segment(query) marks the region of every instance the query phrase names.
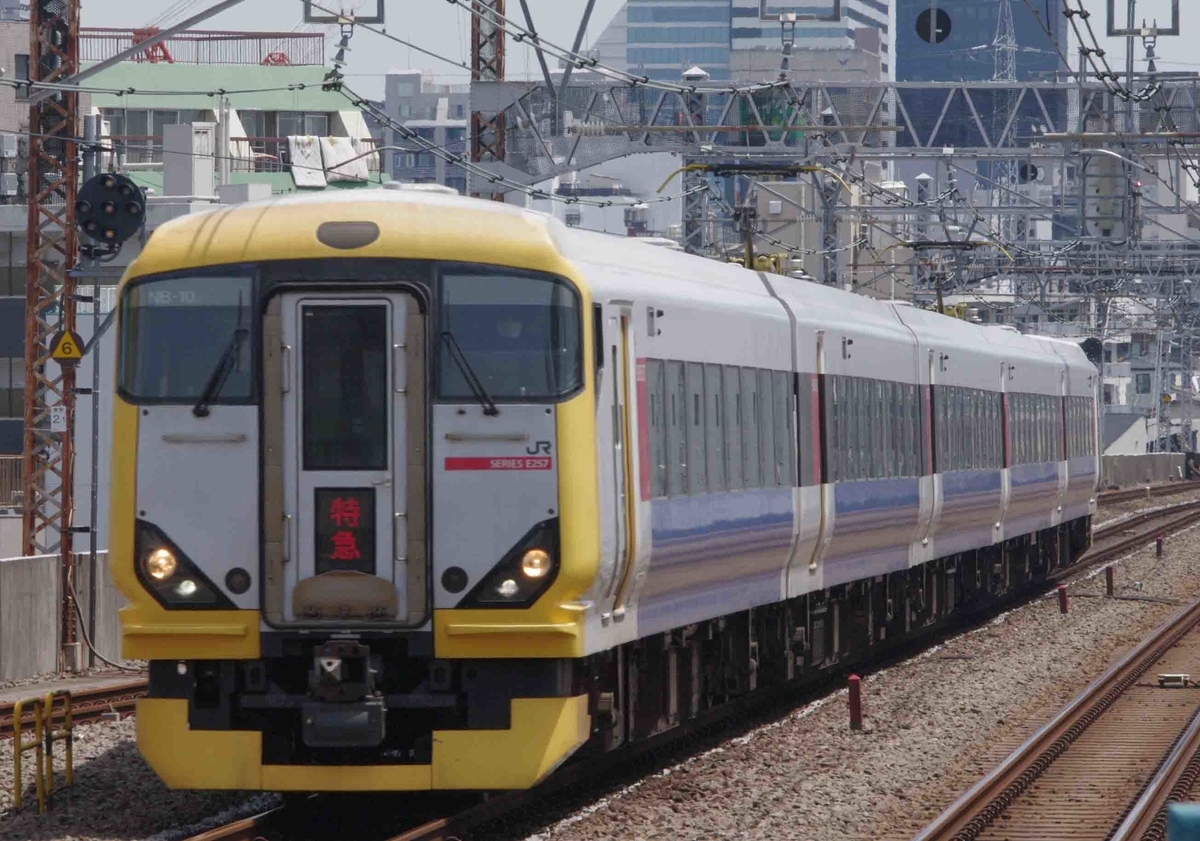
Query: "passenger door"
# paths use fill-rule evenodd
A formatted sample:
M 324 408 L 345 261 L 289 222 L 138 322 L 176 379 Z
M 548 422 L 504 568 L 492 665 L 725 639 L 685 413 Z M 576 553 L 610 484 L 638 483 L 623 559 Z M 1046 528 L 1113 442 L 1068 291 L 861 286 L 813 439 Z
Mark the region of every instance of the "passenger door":
M 404 293 L 324 294 L 284 294 L 280 299 L 282 423 L 283 533 L 283 612 L 287 622 L 418 625 L 426 619 L 424 493 L 424 326 L 416 301 Z

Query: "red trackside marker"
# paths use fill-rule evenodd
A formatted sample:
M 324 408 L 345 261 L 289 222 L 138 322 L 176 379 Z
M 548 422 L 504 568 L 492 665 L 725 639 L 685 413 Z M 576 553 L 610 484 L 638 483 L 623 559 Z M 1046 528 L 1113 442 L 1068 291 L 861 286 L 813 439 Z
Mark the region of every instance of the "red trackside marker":
M 849 703 L 850 727 L 851 731 L 860 731 L 862 727 L 861 682 L 860 676 L 852 674 L 848 679 Z
M 1061 614 L 1068 614 L 1068 595 L 1066 585 L 1060 583 L 1057 587 L 1058 598 L 1060 611 Z
M 1108 597 L 1112 597 L 1115 591 L 1114 580 L 1114 568 L 1110 565 L 1105 568 L 1106 594 Z

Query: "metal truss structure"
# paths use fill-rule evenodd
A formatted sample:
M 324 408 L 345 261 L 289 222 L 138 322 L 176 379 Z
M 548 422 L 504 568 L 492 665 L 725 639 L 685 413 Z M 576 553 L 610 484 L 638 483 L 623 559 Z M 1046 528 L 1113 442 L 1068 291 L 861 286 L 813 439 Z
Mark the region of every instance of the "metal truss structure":
M 471 17 L 471 52 L 472 84 L 502 82 L 505 77 L 505 30 L 503 24 L 506 0 L 473 0 L 474 12 Z M 499 109 L 480 108 L 475 102 L 473 95 L 470 125 L 471 161 L 478 163 L 500 163 L 506 160 L 506 115 Z M 474 183 L 472 187 L 475 193 L 490 193 L 483 184 Z
M 28 236 L 25 337 L 23 534 L 25 554 L 61 554 L 65 606 L 62 615 L 61 641 L 64 647 L 75 642 L 76 625 L 69 584 L 74 581 L 71 533 L 73 505 L 73 447 L 75 382 L 74 369 L 51 363 L 51 339 L 61 330 L 75 329 L 74 281 L 71 272 L 78 256 L 74 218 L 77 184 L 78 93 L 56 90 L 30 107 Z M 35 0 L 30 11 L 31 49 L 29 72 L 31 82 L 63 82 L 78 71 L 79 0 Z M 60 421 L 52 425 L 52 414 Z

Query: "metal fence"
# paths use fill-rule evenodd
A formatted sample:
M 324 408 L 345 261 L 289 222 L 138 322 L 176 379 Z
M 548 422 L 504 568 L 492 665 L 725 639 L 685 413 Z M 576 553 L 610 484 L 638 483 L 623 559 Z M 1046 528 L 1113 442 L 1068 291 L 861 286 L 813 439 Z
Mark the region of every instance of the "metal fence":
M 321 32 L 246 32 L 193 30 L 179 33 L 135 55 L 126 61 L 149 63 L 169 63 L 207 65 L 244 65 L 323 66 L 325 62 L 325 34 Z M 80 62 L 101 62 L 145 40 L 156 32 L 155 28 L 135 29 L 88 27 L 80 29 L 79 38 Z
M 22 456 L 16 455 L 12 456 L 0 456 L 0 508 L 13 507 L 20 505 L 20 496 L 22 488 Z

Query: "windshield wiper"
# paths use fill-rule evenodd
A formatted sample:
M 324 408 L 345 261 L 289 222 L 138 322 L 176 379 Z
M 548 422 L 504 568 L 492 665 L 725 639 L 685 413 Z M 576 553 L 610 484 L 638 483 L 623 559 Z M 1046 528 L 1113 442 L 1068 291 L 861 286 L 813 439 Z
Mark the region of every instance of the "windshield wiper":
M 496 416 L 500 413 L 497 405 L 488 393 L 474 371 L 454 336 L 450 331 L 443 331 L 441 335 L 451 352 L 451 356 L 459 368 L 472 392 L 482 407 L 484 416 Z
M 207 417 L 210 413 L 209 403 L 218 396 L 233 368 L 240 347 L 249 334 L 249 330 L 242 327 L 243 303 L 241 294 L 239 291 L 237 318 L 234 331 L 227 343 L 192 411 L 195 417 Z

